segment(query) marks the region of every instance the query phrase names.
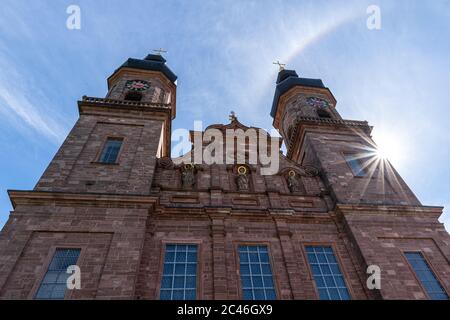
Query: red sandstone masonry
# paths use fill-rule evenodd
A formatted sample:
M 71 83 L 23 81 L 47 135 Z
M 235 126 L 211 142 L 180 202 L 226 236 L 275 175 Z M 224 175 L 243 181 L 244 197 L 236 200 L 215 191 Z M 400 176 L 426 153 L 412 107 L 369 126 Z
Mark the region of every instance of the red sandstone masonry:
M 187 190 L 182 188 L 180 167 L 165 157 L 169 148 L 171 120 L 175 114 L 175 86 L 162 72 L 125 68 L 115 73 L 109 80 L 108 100 L 97 98 L 85 99 L 79 103 L 80 117 L 33 191 L 9 191 L 14 209 L 0 235 L 0 299 L 32 299 L 40 283 L 55 249 L 62 247 L 82 248 L 80 259 L 82 290 L 67 293 L 67 299 L 158 299 L 163 268 L 164 248 L 166 243 L 191 243 L 199 245 L 197 299 L 242 299 L 242 292 L 237 248 L 242 244 L 267 244 L 278 299 L 318 299 L 318 293 L 305 252 L 306 245 L 326 245 L 332 247 L 338 260 L 352 299 L 427 299 L 426 292 L 408 265 L 402 252 L 411 250 L 423 253 L 445 290 L 450 294 L 450 238 L 438 220 L 443 208 L 423 207 L 394 169 L 389 179 L 375 171 L 374 178 L 355 178 L 343 157 L 343 152 L 354 151 L 356 145 L 370 141 L 370 128 L 364 123 L 343 121 L 335 108 L 335 102 L 328 90 L 297 86 L 281 97 L 274 122 L 288 145 L 288 156 L 280 155 L 280 172 L 271 176 L 261 176 L 259 164 L 248 164 L 250 189 L 244 192 L 237 189 L 235 165 L 196 165 L 195 185 Z M 124 142 L 117 165 L 98 164 L 98 158 L 107 137 L 122 137 Z M 122 101 L 126 94 L 126 81 L 141 78 L 152 83 L 151 89 L 143 94 L 142 103 Z M 366 288 L 366 267 L 371 264 L 380 265 L 382 272 L 382 289 L 373 291 Z M 309 95 L 330 100 L 329 120 L 318 119 L 316 108 L 304 103 Z M 301 186 L 298 192 L 290 192 L 285 174 L 291 170 L 299 173 Z M 209 126 L 221 130 L 232 128 L 248 128 L 235 119 L 230 124 Z M 315 166 L 319 171 L 318 175 L 301 174 L 305 165 Z M 175 160 L 190 162 L 191 153 Z

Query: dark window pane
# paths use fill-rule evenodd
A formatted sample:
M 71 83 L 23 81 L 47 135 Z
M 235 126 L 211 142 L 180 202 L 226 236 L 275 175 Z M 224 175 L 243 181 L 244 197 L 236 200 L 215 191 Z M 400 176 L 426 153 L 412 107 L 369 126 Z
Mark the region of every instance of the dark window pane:
M 319 263 L 327 263 L 327 260 L 325 254 L 321 253 L 317 253 L 316 256 Z
M 274 300 L 276 299 L 276 295 L 275 290 L 271 289 L 267 289 L 265 290 L 266 294 L 266 299 L 269 300 Z
M 175 274 L 180 275 L 178 274 L 182 274 L 182 275 L 186 273 L 186 264 L 182 263 L 179 263 L 175 264 Z
M 196 286 L 196 277 L 194 276 L 187 276 L 186 279 L 186 288 L 192 289 L 193 287 L 195 290 Z
M 176 246 L 174 245 L 166 245 L 166 252 L 173 251 L 175 251 Z
M 317 259 L 315 254 L 313 253 L 308 253 L 308 260 L 312 262 L 310 263 L 317 263 Z
M 186 270 L 186 274 L 189 275 L 196 275 L 196 273 L 197 265 L 193 263 L 188 263 L 190 264 L 187 264 Z
M 185 278 L 184 276 L 174 276 L 173 287 L 178 289 L 183 288 L 184 288 L 184 284 Z
M 172 288 L 173 277 L 169 276 L 164 276 L 162 277 L 161 288 L 167 289 L 165 288 Z
M 168 274 L 173 274 L 174 270 L 174 266 L 175 265 L 166 263 L 165 262 L 164 267 L 163 273 L 167 275 Z
M 259 263 L 258 253 L 250 253 L 249 256 L 249 261 L 253 263 Z
M 263 264 L 261 265 L 262 271 L 262 273 L 266 275 L 270 275 L 272 274 L 271 269 L 269 264 Z
M 250 273 L 250 268 L 248 264 L 243 264 L 242 266 L 241 264 L 241 268 L 240 271 L 242 275 L 249 275 Z
M 196 298 L 196 291 L 194 290 L 186 290 L 185 293 L 185 300 L 195 300 Z
M 175 253 L 173 252 L 166 252 L 165 257 L 165 262 L 174 262 L 175 258 Z
M 263 278 L 260 276 L 253 276 L 253 286 L 255 287 L 259 287 L 257 288 L 263 287 Z
M 196 262 L 197 260 L 197 252 L 188 252 L 187 255 L 187 261 L 190 262 Z
M 239 255 L 241 263 L 242 262 L 247 263 L 248 261 L 248 253 L 244 252 L 243 254 L 242 251 Z
M 333 288 L 329 288 L 328 290 L 330 295 L 330 299 L 333 300 L 340 300 L 340 298 L 339 294 L 338 289 Z
M 252 274 L 261 274 L 261 269 L 259 264 L 251 264 L 250 267 Z
M 252 291 L 251 289 L 244 289 L 243 292 L 243 299 L 246 300 L 253 300 L 253 296 Z
M 318 288 L 322 288 L 326 287 L 325 285 L 325 281 L 323 277 L 321 276 L 315 276 L 315 281 Z
M 142 94 L 136 91 L 131 90 L 131 91 L 128 92 L 125 97 L 125 100 L 134 101 L 139 102 L 137 101 L 141 101 L 142 97 Z
M 327 275 L 331 274 L 331 270 L 329 266 L 330 265 L 323 264 L 319 266 L 321 267 L 320 268 L 323 275 Z
M 176 256 L 176 257 L 175 261 L 178 262 L 186 262 L 186 259 L 187 255 L 186 251 L 180 252 L 181 251 L 177 251 Z
M 347 289 L 345 288 L 340 288 L 339 291 L 340 295 L 342 300 L 349 300 L 350 298 L 350 296 Z
M 330 299 L 328 293 L 327 289 L 318 289 L 319 291 L 319 298 L 322 300 L 328 300 Z
M 184 290 L 173 290 L 172 299 L 173 300 L 184 300 Z
M 258 289 L 254 290 L 255 301 L 256 300 L 265 300 L 265 293 L 263 289 Z
M 251 277 L 249 276 L 241 276 L 241 279 L 243 288 L 252 288 L 252 286 Z
M 333 253 L 328 253 L 326 254 L 327 260 L 330 263 L 337 263 L 336 259 Z
M 171 294 L 172 290 L 161 290 L 160 293 L 160 299 L 163 300 L 171 300 Z
M 115 163 L 117 159 L 122 143 L 122 139 L 118 139 L 108 138 L 103 149 L 100 159 L 100 162 L 105 163 Z

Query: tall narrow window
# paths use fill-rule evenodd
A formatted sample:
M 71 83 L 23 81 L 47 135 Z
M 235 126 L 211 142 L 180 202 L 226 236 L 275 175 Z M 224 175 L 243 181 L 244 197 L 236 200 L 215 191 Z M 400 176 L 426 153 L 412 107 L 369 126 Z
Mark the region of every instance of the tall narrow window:
M 108 138 L 105 144 L 100 157 L 100 162 L 105 163 L 116 163 L 118 156 L 123 140 L 119 138 Z
M 406 252 L 405 255 L 413 269 L 417 277 L 420 281 L 422 285 L 425 289 L 429 297 L 433 300 L 448 300 L 449 297 L 437 279 L 427 262 L 423 256 L 420 252 Z
M 250 246 L 242 245 L 239 248 L 240 270 L 240 274 L 243 293 L 243 298 L 246 300 L 272 300 L 276 299 L 276 294 L 268 252 L 267 246 L 261 245 Z
M 166 244 L 165 251 L 163 273 L 160 290 L 160 300 L 196 300 L 197 276 L 197 245 L 185 244 Z
M 78 259 L 81 249 L 57 249 L 54 255 L 46 273 L 35 296 L 35 299 L 64 299 L 67 288 L 67 279 L 71 275 L 67 273 L 67 268 L 72 265 L 75 265 Z
M 366 174 L 366 172 L 362 162 L 362 159 L 360 158 L 355 154 L 349 154 L 351 153 L 347 154 L 344 154 L 347 163 L 351 169 L 354 175 L 355 176 L 360 177 L 364 177 Z
M 308 260 L 319 294 L 320 300 L 349 300 L 350 296 L 338 263 L 331 247 L 329 246 L 307 246 L 306 249 Z

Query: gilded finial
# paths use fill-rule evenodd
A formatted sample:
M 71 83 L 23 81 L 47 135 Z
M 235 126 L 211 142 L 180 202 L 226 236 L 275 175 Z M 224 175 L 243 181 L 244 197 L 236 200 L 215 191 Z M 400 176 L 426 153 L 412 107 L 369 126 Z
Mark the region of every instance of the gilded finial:
M 236 115 L 234 111 L 231 111 L 229 116 L 229 120 L 232 122 L 237 120 L 237 119 Z
M 279 66 L 279 71 L 280 71 L 284 70 L 286 65 L 285 63 L 280 63 L 278 60 L 275 62 L 272 63 Z
M 167 53 L 167 50 L 165 50 L 161 48 L 157 49 L 153 49 L 152 51 L 156 53 L 157 55 L 161 55 L 163 53 Z

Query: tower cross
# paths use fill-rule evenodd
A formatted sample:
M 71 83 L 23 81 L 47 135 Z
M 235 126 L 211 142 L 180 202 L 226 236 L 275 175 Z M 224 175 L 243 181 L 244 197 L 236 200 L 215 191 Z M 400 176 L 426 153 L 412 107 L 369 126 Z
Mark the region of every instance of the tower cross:
M 165 50 L 161 48 L 157 49 L 153 49 L 152 51 L 156 53 L 157 55 L 161 55 L 161 53 L 167 53 L 167 50 Z
M 280 71 L 284 70 L 286 65 L 285 63 L 280 63 L 278 60 L 275 62 L 272 63 L 279 66 L 279 71 Z
M 229 120 L 232 121 L 238 120 L 237 119 L 236 115 L 234 111 L 231 111 L 229 116 Z

